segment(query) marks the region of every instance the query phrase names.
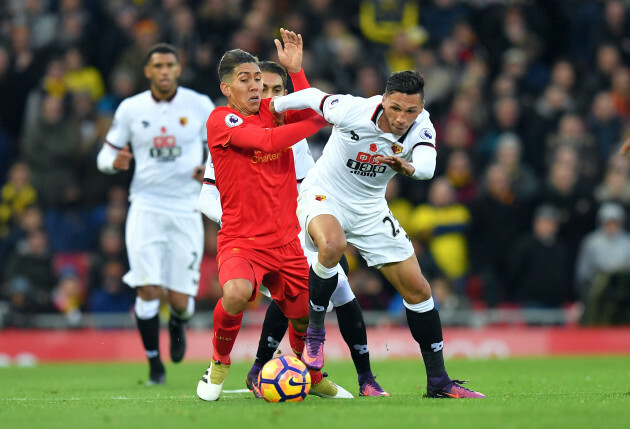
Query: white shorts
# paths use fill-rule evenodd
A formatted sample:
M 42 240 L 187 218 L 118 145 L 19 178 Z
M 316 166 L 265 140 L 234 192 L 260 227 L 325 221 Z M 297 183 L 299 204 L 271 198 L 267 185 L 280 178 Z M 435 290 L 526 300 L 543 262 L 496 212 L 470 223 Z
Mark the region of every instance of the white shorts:
M 413 246 L 407 234 L 394 217 L 388 207 L 385 198 L 368 213 L 358 213 L 351 210 L 323 189 L 313 185 L 308 189 L 302 188 L 297 200 L 298 204 L 297 213 L 302 231 L 308 231 L 308 225 L 312 219 L 321 214 L 328 214 L 333 216 L 339 221 L 349 243 L 355 246 L 370 267 L 381 268 L 384 264 L 404 261 L 414 254 Z M 306 234 L 305 249 L 317 251 L 317 248 L 309 234 Z M 325 198 L 317 197 L 325 194 Z
M 351 289 L 348 278 L 342 268 L 338 263 L 337 267 L 338 275 L 338 284 L 330 299 L 329 305 L 326 311 L 330 312 L 333 307 L 338 307 L 347 303 L 353 300 L 355 296 Z M 310 267 L 317 257 L 317 251 L 313 251 L 306 248 L 305 244 L 304 231 L 302 230 L 299 234 L 301 245 Z M 270 293 L 265 286 L 260 284 L 259 291 L 260 292 L 269 298 L 271 298 Z
M 126 243 L 130 267 L 130 271 L 124 275 L 122 280 L 132 288 L 149 285 L 161 286 L 171 290 L 195 297 L 198 291 L 200 261 L 203 255 L 204 233 L 201 213 L 193 213 L 187 214 L 156 211 L 132 205 L 127 216 L 126 229 Z

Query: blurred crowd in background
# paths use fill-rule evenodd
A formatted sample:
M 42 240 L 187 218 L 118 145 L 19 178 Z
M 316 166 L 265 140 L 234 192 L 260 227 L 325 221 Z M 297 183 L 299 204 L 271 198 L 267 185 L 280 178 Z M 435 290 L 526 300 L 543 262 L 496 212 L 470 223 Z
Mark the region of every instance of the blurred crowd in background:
M 565 308 L 577 302 L 584 303 L 584 323 L 630 323 L 630 236 L 627 231 L 630 202 L 630 161 L 616 153 L 622 141 L 630 136 L 630 1 L 618 0 L 275 0 L 6 0 L 0 3 L 0 298 L 12 314 L 56 312 L 76 321 L 85 313 L 130 311 L 135 295 L 120 280 L 128 268 L 124 240 L 129 172 L 107 177 L 96 169 L 96 157 L 120 101 L 148 88 L 143 73 L 145 54 L 154 43 L 162 41 L 176 45 L 183 71 L 179 84 L 209 95 L 216 105 L 224 105 L 216 70 L 222 53 L 238 46 L 262 59 L 276 59 L 273 40 L 281 26 L 302 34 L 304 41 L 304 68 L 311 85 L 330 93 L 349 93 L 364 97 L 382 94 L 389 72 L 416 68 L 426 77 L 425 105 L 437 130 L 438 164 L 432 181 L 416 181 L 399 176 L 389 184 L 387 197 L 392 211 L 412 240 L 439 307 L 444 310 L 499 308 Z M 403 314 L 402 300 L 376 270 L 368 269 L 355 250 L 349 247 L 350 281 L 363 309 Z M 215 257 L 217 225 L 206 220 L 206 246 L 197 308 L 212 309 L 220 295 Z M 308 140 L 314 157 L 320 156 L 330 128 Z

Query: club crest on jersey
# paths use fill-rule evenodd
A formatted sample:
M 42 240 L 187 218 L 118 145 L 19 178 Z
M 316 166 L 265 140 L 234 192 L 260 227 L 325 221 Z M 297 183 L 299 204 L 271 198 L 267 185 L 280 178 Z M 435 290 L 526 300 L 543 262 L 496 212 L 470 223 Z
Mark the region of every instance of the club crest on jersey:
M 315 198 L 317 201 L 322 201 L 326 200 L 327 197 L 324 195 L 316 195 Z
M 225 118 L 225 124 L 229 127 L 235 127 L 240 125 L 243 123 L 243 119 L 236 115 L 232 113 L 229 113 Z
M 432 139 L 433 138 L 433 134 L 430 129 L 426 128 L 425 128 L 421 130 L 421 135 L 424 137 L 428 139 Z
M 188 122 L 188 118 L 186 117 L 181 117 L 180 116 L 179 121 L 182 126 L 186 126 Z
M 391 148 L 392 150 L 395 155 L 398 154 L 402 153 L 403 149 L 403 147 L 396 144 L 393 144 Z
M 369 149 L 372 152 L 376 152 L 377 150 L 378 149 L 376 144 L 375 143 L 371 143 L 373 144 L 370 144 Z

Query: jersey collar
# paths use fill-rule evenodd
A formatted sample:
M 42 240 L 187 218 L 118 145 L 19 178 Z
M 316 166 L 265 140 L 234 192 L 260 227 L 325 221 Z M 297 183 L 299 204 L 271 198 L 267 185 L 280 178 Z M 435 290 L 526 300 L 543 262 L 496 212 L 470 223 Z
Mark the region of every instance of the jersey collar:
M 163 100 L 157 98 L 154 94 L 152 90 L 150 90 L 151 96 L 155 102 L 159 102 L 158 103 L 163 101 L 167 102 L 171 102 L 175 97 L 177 95 L 178 89 L 178 87 L 175 92 L 168 98 Z

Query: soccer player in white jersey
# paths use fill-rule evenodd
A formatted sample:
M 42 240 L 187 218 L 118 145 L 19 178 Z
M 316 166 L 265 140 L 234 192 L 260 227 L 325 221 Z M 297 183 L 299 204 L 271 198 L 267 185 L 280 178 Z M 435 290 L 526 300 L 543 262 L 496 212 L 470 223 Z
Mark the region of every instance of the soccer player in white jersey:
M 334 128 L 321 157 L 307 175 L 300 190 L 297 213 L 302 229 L 306 231 L 306 246 L 318 251 L 318 257 L 311 267 L 309 278 L 309 326 L 302 360 L 310 368 L 321 368 L 324 362 L 323 347 L 325 336 L 324 322 L 328 301 L 337 284 L 337 265 L 348 241 L 357 248 L 369 265 L 378 268 L 403 297 L 409 328 L 414 339 L 419 343 L 427 374 L 427 396 L 449 398 L 485 398 L 480 393 L 464 388 L 461 381 L 450 379 L 444 366 L 442 328 L 438 312 L 434 305 L 429 284 L 422 273 L 409 238 L 389 210 L 385 198 L 386 184 L 397 172 L 421 180 L 433 177 L 436 161 L 435 130 L 424 107 L 424 78 L 416 71 L 395 72 L 388 78 L 385 94 L 366 99 L 349 95 L 328 95 L 313 87 L 274 100 L 275 111 L 310 108 L 321 114 Z
M 158 313 L 162 294 L 166 289 L 170 312 L 169 326 L 171 360 L 180 363 L 186 351 L 185 324 L 193 316 L 198 288 L 200 262 L 203 250 L 203 226 L 198 204 L 206 142 L 206 119 L 215 106 L 208 97 L 177 85 L 181 70 L 175 48 L 166 44 L 156 44 L 149 52 L 146 58 L 144 72 L 150 83 L 150 89 L 124 100 L 117 109 L 113 122 L 97 160 L 98 170 L 111 174 L 129 169 L 131 158 L 135 159 L 135 169 L 130 188 L 130 208 L 126 225 L 126 245 L 131 269 L 123 278 L 124 282 L 137 291 L 135 310 L 137 324 L 150 366 L 149 384 L 165 384 L 165 369 L 159 353 L 159 320 Z
M 331 304 L 336 310 L 340 331 L 349 348 L 358 376 L 360 396 L 390 396 L 376 381 L 371 369 L 365 324 L 359 304 L 350 287 L 346 271 L 338 264 L 338 284 L 331 298 Z M 263 365 L 272 358 L 288 328 L 288 320 L 274 301 L 272 300 L 267 310 L 254 363 L 246 378 L 247 387 L 251 390 Z M 206 162 L 205 175 L 200 196 L 200 208 L 208 218 L 220 224 L 221 212 L 220 196 L 215 184 L 214 170 L 210 156 Z M 287 72 L 283 67 L 273 61 L 261 61 L 259 65 L 262 75 L 263 85 L 262 98 L 269 98 L 286 94 Z M 303 139 L 292 147 L 294 157 L 298 189 L 306 174 L 315 164 L 309 150 L 307 141 Z M 300 239 L 310 265 L 316 258 L 318 253 L 304 248 L 304 233 L 300 232 Z M 269 292 L 264 288 L 260 288 L 261 292 L 270 298 Z M 342 255 L 341 261 L 347 268 L 347 262 Z M 317 394 L 316 389 L 312 394 Z

